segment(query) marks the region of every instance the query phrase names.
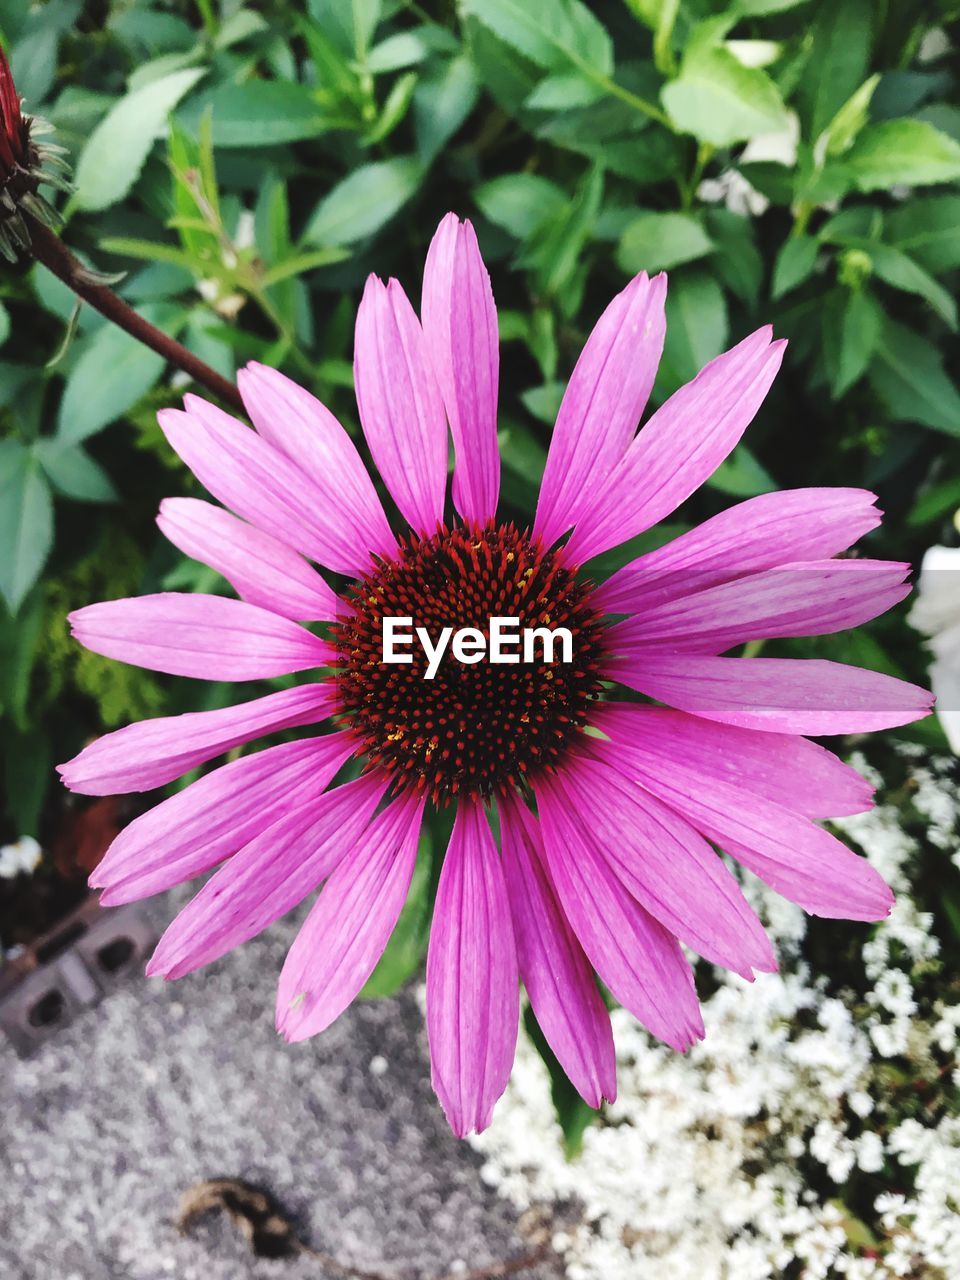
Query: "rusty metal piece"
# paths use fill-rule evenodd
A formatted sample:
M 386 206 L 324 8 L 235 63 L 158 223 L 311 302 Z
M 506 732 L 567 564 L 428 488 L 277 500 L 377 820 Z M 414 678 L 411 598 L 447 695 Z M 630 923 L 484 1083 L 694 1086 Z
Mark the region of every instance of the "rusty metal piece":
M 98 1002 L 132 973 L 140 971 L 159 933 L 147 910 L 139 905 L 103 909 L 93 893 L 73 911 L 0 969 L 0 1026 L 20 1056 L 27 1057 L 65 1025 Z

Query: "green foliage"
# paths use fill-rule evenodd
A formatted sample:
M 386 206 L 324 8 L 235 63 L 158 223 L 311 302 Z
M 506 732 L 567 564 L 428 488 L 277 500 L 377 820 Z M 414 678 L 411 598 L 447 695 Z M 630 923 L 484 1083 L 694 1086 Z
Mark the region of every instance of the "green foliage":
M 960 273 L 960 122 L 955 59 L 923 36 L 950 7 L 845 0 L 481 0 L 403 5 L 393 0 L 286 0 L 281 4 L 53 0 L 36 7 L 0 3 L 0 31 L 28 106 L 51 119 L 75 169 L 77 192 L 62 203 L 68 241 L 94 270 L 124 273 L 119 292 L 227 377 L 250 358 L 275 364 L 317 393 L 359 439 L 351 375 L 353 317 L 368 272 L 399 278 L 416 303 L 425 253 L 437 221 L 449 208 L 474 219 L 496 293 L 501 325 L 503 501 L 507 517 L 529 522 L 562 389 L 593 323 L 634 272 L 669 270 L 668 332 L 652 408 L 730 344 L 766 322 L 790 341 L 781 375 L 744 443 L 674 518 L 673 534 L 745 496 L 781 487 L 833 484 L 876 488 L 887 517 L 867 553 L 916 560 L 929 543 L 953 536 L 951 518 L 960 501 L 960 418 L 955 297 Z M 201 706 L 207 691 L 84 654 L 68 637 L 65 612 L 89 601 L 166 587 L 224 589 L 162 542 L 153 522 L 161 496 L 199 490 L 172 456 L 155 422 L 156 409 L 178 403 L 181 378 L 37 269 L 9 271 L 0 285 L 0 685 L 8 796 L 3 839 L 40 823 L 51 762 L 66 758 L 96 732 L 146 715 Z M 828 656 L 892 669 L 923 682 L 926 659 L 899 611 L 855 637 L 833 637 Z M 432 884 L 419 871 L 400 928 L 368 991 L 391 991 L 419 966 Z M 605 574 L 664 535 L 654 530 L 590 567 Z M 572 1148 L 585 1117 L 559 1092 Z M 38 793 L 22 783 L 26 760 L 47 780 Z

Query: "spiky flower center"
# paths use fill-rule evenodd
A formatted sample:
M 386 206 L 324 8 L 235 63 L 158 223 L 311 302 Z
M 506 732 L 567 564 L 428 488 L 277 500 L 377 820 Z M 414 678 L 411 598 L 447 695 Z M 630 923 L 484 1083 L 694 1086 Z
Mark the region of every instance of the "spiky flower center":
M 371 759 L 395 773 L 399 785 L 425 790 L 441 805 L 461 794 L 487 796 L 508 783 L 517 783 L 559 760 L 570 741 L 587 724 L 590 701 L 599 694 L 603 636 L 602 618 L 590 604 L 591 586 L 514 524 L 441 528 L 432 538 L 401 540 L 399 556 L 355 584 L 348 595 L 349 605 L 334 630 L 339 662 L 337 674 L 341 713 Z M 407 650 L 414 660 L 406 664 L 384 662 L 383 619 L 410 617 L 413 627 L 424 627 L 435 646 L 444 628 L 475 628 L 489 640 L 491 618 L 516 618 L 519 631 L 568 629 L 572 638 L 570 662 L 559 661 L 559 645 L 550 662 L 544 644 L 535 647 L 533 661 L 524 661 L 522 648 L 514 648 L 519 663 L 462 662 L 448 643 L 432 678 L 427 680 L 428 658 L 424 646 L 413 642 Z

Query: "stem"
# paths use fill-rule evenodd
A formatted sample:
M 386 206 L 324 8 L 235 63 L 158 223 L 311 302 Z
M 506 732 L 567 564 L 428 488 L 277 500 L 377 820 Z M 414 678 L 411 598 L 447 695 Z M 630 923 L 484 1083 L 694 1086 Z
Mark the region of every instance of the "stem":
M 152 349 L 233 408 L 244 414 L 244 406 L 236 386 L 175 340 L 147 321 L 106 285 L 94 282 L 86 268 L 61 239 L 28 214 L 22 213 L 28 223 L 33 256 L 83 300 L 136 339 Z

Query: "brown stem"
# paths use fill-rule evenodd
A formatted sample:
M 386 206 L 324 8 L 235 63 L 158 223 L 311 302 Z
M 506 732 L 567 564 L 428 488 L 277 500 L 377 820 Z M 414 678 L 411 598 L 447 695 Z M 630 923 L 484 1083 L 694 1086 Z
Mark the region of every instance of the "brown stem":
M 57 235 L 25 212 L 24 217 L 28 223 L 33 256 L 77 295 L 111 321 L 208 389 L 221 400 L 242 413 L 245 407 L 236 386 L 175 340 L 147 321 L 106 285 L 94 281 L 83 264 Z

